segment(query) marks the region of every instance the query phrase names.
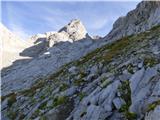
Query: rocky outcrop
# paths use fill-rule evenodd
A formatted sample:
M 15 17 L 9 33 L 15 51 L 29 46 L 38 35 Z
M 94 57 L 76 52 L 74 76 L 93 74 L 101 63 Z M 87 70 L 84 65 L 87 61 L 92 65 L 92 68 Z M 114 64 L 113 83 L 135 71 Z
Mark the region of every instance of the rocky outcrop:
M 91 39 L 88 34 L 84 26 L 80 20 L 76 19 L 74 20 L 73 20 L 68 24 L 62 28 L 57 32 L 49 32 L 45 33 L 47 39 L 49 43 L 49 47 L 51 47 L 56 44 L 60 42 L 71 42 L 71 43 L 75 41 L 86 39 Z
M 136 9 L 129 12 L 126 16 L 122 17 L 121 17 L 113 24 L 113 28 L 109 34 L 103 39 L 108 40 L 114 40 L 130 35 L 135 34 L 148 30 L 154 26 L 160 24 L 160 2 L 158 1 L 143 1 L 137 5 Z
M 85 38 L 89 37 L 87 32 L 85 28 L 80 20 L 74 19 L 76 20 L 73 20 L 67 25 L 58 31 L 60 32 L 68 34 L 69 38 L 73 40 L 74 41 L 80 40 Z

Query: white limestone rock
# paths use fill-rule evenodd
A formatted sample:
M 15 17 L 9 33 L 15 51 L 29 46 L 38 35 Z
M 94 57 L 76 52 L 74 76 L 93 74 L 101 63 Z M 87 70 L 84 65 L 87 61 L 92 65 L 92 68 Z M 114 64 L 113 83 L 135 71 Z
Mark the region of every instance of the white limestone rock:
M 74 41 L 70 39 L 68 34 L 64 32 L 58 32 L 51 34 L 48 38 L 49 43 L 49 47 L 51 47 L 56 44 L 60 42 L 64 42 L 69 41 L 67 42 L 72 42 Z
M 87 38 L 87 32 L 84 26 L 80 20 L 76 19 L 74 20 L 73 20 L 67 25 L 59 30 L 59 32 L 66 32 L 64 33 L 68 34 L 69 38 L 73 40 L 74 41 L 80 40 L 86 38 Z

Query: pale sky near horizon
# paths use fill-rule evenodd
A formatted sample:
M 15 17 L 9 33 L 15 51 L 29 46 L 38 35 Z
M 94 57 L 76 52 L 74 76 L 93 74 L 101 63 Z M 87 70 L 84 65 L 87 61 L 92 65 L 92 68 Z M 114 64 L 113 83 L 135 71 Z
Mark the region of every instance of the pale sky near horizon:
M 9 29 L 21 37 L 26 39 L 26 38 L 30 36 L 38 33 L 42 33 L 50 31 L 57 31 L 72 20 L 73 19 L 80 19 L 85 26 L 87 30 L 90 35 L 96 35 L 105 36 L 112 28 L 112 26 L 114 22 L 118 17 L 126 15 L 128 11 L 135 9 L 137 4 L 141 1 L 116 1 L 112 2 L 110 1 L 92 2 L 77 2 L 73 1 L 67 2 L 63 2 L 47 1 L 49 2 L 38 1 L 32 2 L 34 1 L 24 2 L 26 1 L 18 2 L 4 1 L 1 3 L 2 13 L 1 22 Z

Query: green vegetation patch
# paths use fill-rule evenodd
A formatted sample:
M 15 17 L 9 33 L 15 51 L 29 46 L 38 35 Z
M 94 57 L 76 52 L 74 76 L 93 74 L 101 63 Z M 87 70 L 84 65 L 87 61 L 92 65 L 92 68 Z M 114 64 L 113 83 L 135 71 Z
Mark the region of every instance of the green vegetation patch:
M 159 104 L 160 106 L 160 100 L 156 101 L 148 105 L 147 112 L 154 110 Z
M 122 97 L 125 101 L 128 106 L 132 105 L 131 104 L 131 91 L 130 87 L 129 83 L 130 85 L 129 80 L 125 80 L 127 81 L 123 81 L 122 84 L 118 89 Z
M 149 58 L 145 58 L 144 61 L 144 65 L 148 67 L 152 67 L 156 64 L 158 64 L 158 60 L 156 58 L 152 57 L 147 57 Z
M 47 101 L 43 103 L 39 106 L 39 110 L 40 109 L 42 110 L 46 108 L 47 102 Z
M 11 107 L 17 100 L 16 99 L 16 95 L 17 94 L 13 93 L 9 96 L 8 101 L 8 106 Z
M 131 120 L 132 120 L 136 119 L 137 115 L 135 113 L 131 112 L 129 112 L 129 108 L 131 104 L 131 90 L 129 84 L 129 80 L 125 80 L 127 81 L 122 82 L 122 84 L 118 89 L 121 95 L 122 99 L 124 99 L 126 103 L 127 104 L 122 105 L 122 106 L 119 111 L 119 112 L 123 112 L 126 118 L 126 119 Z
M 66 96 L 60 96 L 56 97 L 53 101 L 53 106 L 55 107 L 59 105 L 67 103 L 67 102 L 69 98 Z
M 73 82 L 75 86 L 79 86 L 86 82 L 84 79 L 80 79 L 78 80 L 74 80 L 74 82 Z
M 122 38 L 122 39 L 117 41 L 117 42 L 110 44 L 112 45 L 107 46 L 107 49 L 109 49 L 109 51 L 103 55 L 103 59 L 105 59 L 105 61 L 110 62 L 114 59 L 112 58 L 115 58 L 116 55 L 118 58 L 119 54 L 121 57 L 122 53 L 122 49 L 123 51 L 130 43 L 130 41 L 128 37 L 124 37 L 126 38 Z
M 100 86 L 100 87 L 105 88 L 113 82 L 113 81 L 106 79 L 105 79 Z
M 60 91 L 64 91 L 69 88 L 69 85 L 65 83 L 61 83 L 63 84 L 60 86 Z
M 12 120 L 15 120 L 17 116 L 17 113 L 11 110 L 8 110 L 7 113 L 7 117 Z
M 128 72 L 132 74 L 134 74 L 133 67 L 132 63 L 131 65 L 130 63 L 127 67 Z
M 23 94 L 21 95 L 32 97 L 36 92 L 36 90 L 42 88 L 45 84 L 44 85 L 45 80 L 41 81 L 43 80 L 38 80 L 38 81 L 35 85 L 28 89 L 21 91 L 20 94 Z
M 80 99 L 80 101 L 87 95 L 83 92 L 80 92 L 78 95 Z

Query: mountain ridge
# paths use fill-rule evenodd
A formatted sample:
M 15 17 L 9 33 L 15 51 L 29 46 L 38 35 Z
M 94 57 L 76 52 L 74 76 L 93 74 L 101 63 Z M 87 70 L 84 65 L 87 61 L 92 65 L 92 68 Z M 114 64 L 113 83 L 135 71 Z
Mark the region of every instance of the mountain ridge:
M 126 36 L 138 33 L 143 32 L 152 28 L 152 27 L 157 25 L 160 24 L 160 6 L 159 1 L 143 1 L 139 3 L 135 9 L 131 11 L 125 16 L 118 18 L 113 25 L 113 28 L 106 37 L 103 38 L 107 40 L 108 40 L 111 39 L 109 40 L 115 39 L 113 40 Z

